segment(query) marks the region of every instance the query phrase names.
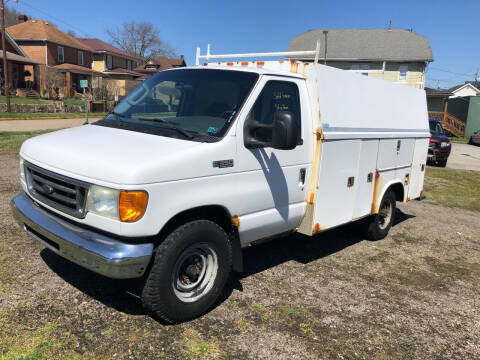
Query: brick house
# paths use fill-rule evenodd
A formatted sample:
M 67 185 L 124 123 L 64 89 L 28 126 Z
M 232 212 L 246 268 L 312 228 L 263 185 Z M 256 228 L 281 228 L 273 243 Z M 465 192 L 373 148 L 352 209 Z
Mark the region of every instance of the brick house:
M 19 94 L 20 89 L 28 88 L 31 83 L 29 81 L 32 73 L 30 71 L 26 71 L 25 67 L 29 67 L 33 69 L 38 63 L 27 56 L 7 32 L 5 34 L 6 46 L 7 64 L 9 84 L 9 88 L 11 93 Z M 3 84 L 4 82 L 3 75 L 4 77 L 3 66 L 3 48 L 0 41 L 0 84 L 2 84 L 2 94 L 4 94 Z
M 53 74 L 62 74 L 63 81 L 53 87 L 58 88 L 59 94 L 65 97 L 71 97 L 77 92 L 81 92 L 82 90 L 79 85 L 81 80 L 89 80 L 89 85 L 97 80 L 96 78 L 101 77 L 102 73 L 91 69 L 94 51 L 83 43 L 68 34 L 63 32 L 48 22 L 43 20 L 33 19 L 28 20 L 27 16 L 20 16 L 21 23 L 6 28 L 8 32 L 17 43 L 23 52 L 29 57 L 40 64 L 34 68 L 25 68 L 33 74 L 32 79 L 34 86 L 38 91 L 45 92 L 52 78 Z
M 99 39 L 93 38 L 78 38 L 78 40 L 93 50 L 92 70 L 103 73 L 105 76 L 101 81 L 110 89 L 117 93 L 121 97 L 126 95 L 139 84 L 139 79 L 142 78 L 142 74 L 132 70 L 139 65 L 140 59 Z
M 168 69 L 180 67 L 184 67 L 187 65 L 182 54 L 179 58 L 168 58 L 164 56 L 156 57 L 151 57 L 145 62 L 141 65 L 135 68 L 134 71 L 142 74 L 147 77 L 157 72 L 162 71 Z

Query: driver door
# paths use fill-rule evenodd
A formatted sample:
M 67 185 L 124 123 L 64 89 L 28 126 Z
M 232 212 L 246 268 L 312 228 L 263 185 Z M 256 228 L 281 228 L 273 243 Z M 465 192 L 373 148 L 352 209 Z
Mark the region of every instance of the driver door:
M 241 213 L 240 240 L 245 243 L 296 228 L 304 215 L 306 194 L 308 190 L 312 152 L 312 133 L 309 109 L 306 99 L 308 98 L 304 79 L 269 76 L 263 76 L 244 108 L 243 116 L 238 121 L 236 131 L 238 159 L 238 167 L 242 174 L 239 186 L 245 195 L 244 202 L 241 206 Z M 272 124 L 275 111 L 288 111 L 294 114 L 300 133 L 300 140 L 295 148 L 291 150 L 279 150 L 268 147 L 249 149 L 244 145 L 244 129 L 246 122 L 253 120 L 266 124 Z M 257 139 L 263 141 L 271 141 L 271 130 L 259 129 L 254 134 Z

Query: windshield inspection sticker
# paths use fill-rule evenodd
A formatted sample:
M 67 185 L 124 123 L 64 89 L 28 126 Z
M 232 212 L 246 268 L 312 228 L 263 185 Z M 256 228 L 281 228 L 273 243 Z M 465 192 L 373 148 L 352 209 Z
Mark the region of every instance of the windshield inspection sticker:
M 218 132 L 218 128 L 211 126 L 210 126 L 207 131 L 208 134 L 216 134 Z

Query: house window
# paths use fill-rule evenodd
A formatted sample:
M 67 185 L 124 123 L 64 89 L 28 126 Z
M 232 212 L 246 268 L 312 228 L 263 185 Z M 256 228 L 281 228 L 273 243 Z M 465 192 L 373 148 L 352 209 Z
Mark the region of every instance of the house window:
M 351 66 L 351 70 L 357 72 L 361 73 L 363 75 L 368 75 L 368 72 L 363 72 L 361 71 L 366 71 L 370 70 L 370 65 L 368 64 L 352 64 Z
M 64 48 L 60 46 L 58 46 L 57 49 L 58 59 L 58 63 L 64 63 Z
M 400 66 L 399 67 L 399 81 L 406 81 L 407 79 L 408 66 L 406 65 L 402 65 Z
M 78 65 L 82 65 L 83 67 L 84 63 L 84 55 L 83 51 L 78 51 Z
M 111 55 L 107 55 L 106 59 L 107 69 L 112 69 L 113 65 L 113 60 Z
M 132 61 L 131 60 L 127 60 L 127 68 L 128 70 L 132 70 Z

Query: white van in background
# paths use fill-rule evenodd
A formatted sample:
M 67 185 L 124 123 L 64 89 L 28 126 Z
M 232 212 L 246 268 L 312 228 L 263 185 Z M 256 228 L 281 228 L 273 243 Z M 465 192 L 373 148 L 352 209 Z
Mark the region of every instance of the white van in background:
M 397 203 L 421 197 L 430 132 L 424 91 L 313 63 L 294 61 L 249 61 L 208 64 L 159 72 L 142 83 L 102 120 L 96 123 L 46 134 L 27 140 L 21 148 L 20 174 L 24 192 L 11 200 L 15 217 L 24 230 L 54 252 L 88 269 L 112 278 L 144 277 L 142 296 L 143 305 L 168 322 L 178 322 L 193 318 L 207 311 L 219 297 L 231 270 L 242 271 L 242 248 L 254 241 L 293 231 L 311 235 L 353 221 L 363 219 L 366 237 L 375 240 L 385 237 L 393 223 Z M 212 55 L 200 56 L 196 59 L 216 57 Z M 282 55 L 300 55 L 293 51 Z

